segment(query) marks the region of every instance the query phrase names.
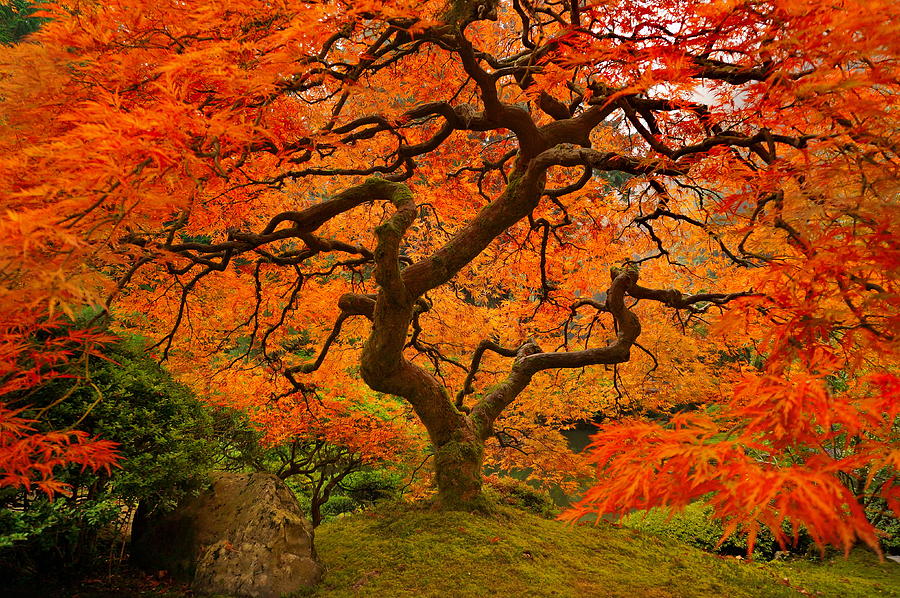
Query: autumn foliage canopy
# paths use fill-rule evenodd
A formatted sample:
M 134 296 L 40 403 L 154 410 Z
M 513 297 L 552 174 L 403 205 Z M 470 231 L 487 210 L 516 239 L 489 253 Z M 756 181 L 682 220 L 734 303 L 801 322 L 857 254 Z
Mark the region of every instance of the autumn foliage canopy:
M 307 430 L 306 406 L 327 397 L 345 405 L 330 429 L 343 442 L 375 446 L 396 435 L 398 422 L 427 433 L 440 502 L 452 508 L 478 503 L 483 465 L 531 467 L 535 475 L 561 484 L 592 469 L 597 481 L 568 516 L 709 502 L 729 530 L 806 529 L 818 541 L 848 547 L 859 539 L 877 547 L 879 534 L 865 513 L 874 504 L 900 515 L 900 379 L 898 375 L 900 232 L 900 5 L 890 0 L 610 1 L 573 0 L 265 1 L 72 0 L 43 6 L 51 21 L 26 41 L 0 53 L 0 181 L 5 209 L 0 218 L 0 389 L 16 398 L 58 367 L 53 347 L 43 347 L 35 331 L 86 306 L 102 306 L 121 329 L 148 337 L 160 357 L 209 400 L 250 410 L 273 438 Z M 29 435 L 13 408 L 0 405 L 0 485 L 49 481 L 56 459 L 107 467 L 110 448 L 71 432 L 32 441 L 51 448 L 17 448 Z M 558 428 L 606 417 L 585 457 L 569 454 Z M 90 346 L 90 331 L 65 345 Z

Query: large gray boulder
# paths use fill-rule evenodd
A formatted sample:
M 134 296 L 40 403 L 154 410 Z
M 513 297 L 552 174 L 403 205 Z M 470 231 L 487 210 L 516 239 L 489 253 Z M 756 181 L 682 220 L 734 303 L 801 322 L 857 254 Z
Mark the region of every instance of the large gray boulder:
M 211 486 L 201 494 L 182 503 L 174 511 L 158 516 L 137 514 L 132 531 L 131 556 L 139 566 L 153 571 L 166 570 L 177 579 L 189 582 L 195 592 L 254 598 L 277 598 L 315 584 L 321 579 L 322 571 L 314 549 L 312 527 L 303 515 L 295 497 L 280 479 L 270 474 L 238 474 L 219 472 L 214 474 Z

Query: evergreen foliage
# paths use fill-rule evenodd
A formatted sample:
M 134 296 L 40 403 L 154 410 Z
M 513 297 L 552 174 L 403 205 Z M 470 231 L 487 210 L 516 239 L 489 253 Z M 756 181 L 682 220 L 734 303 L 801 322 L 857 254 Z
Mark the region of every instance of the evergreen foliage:
M 58 495 L 52 500 L 43 494 L 23 488 L 8 488 L 0 491 L 0 570 L 21 580 L 36 575 L 50 575 L 65 580 L 84 575 L 101 560 L 116 561 L 123 551 L 128 520 L 139 502 L 145 502 L 151 508 L 168 509 L 202 484 L 208 471 L 224 458 L 226 443 L 247 426 L 238 414 L 214 410 L 199 401 L 187 387 L 174 381 L 162 367 L 142 352 L 137 340 L 111 346 L 103 356 L 91 356 L 63 377 L 59 377 L 20 399 L 29 405 L 24 414 L 40 420 L 33 425 L 49 429 L 77 428 L 119 444 L 120 465 L 109 474 L 70 467 L 57 477 L 71 486 L 67 496 Z
M 36 9 L 35 3 L 28 0 L 5 0 L 0 6 L 0 44 L 13 44 L 19 42 L 26 36 L 38 30 L 47 19 L 33 16 Z

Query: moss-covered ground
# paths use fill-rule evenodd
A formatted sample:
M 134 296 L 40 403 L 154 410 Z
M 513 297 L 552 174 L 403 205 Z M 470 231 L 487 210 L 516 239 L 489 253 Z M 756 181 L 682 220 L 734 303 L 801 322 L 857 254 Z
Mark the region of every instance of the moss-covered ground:
M 873 598 L 889 596 L 900 597 L 900 564 L 891 561 L 879 562 L 877 556 L 860 548 L 845 559 L 841 554 L 820 560 L 796 559 L 774 562 L 756 562 L 712 555 L 675 540 L 602 522 L 597 526 L 572 526 L 509 507 L 497 507 L 494 515 L 434 511 L 423 507 L 389 503 L 370 512 L 344 516 L 324 524 L 316 529 L 316 548 L 328 571 L 322 584 L 300 595 L 306 598 L 478 598 L 496 596 L 515 598 L 701 598 L 756 598 L 813 596 L 843 598 Z M 112 578 L 94 580 L 60 594 L 44 588 L 29 596 L 79 598 L 187 598 L 194 595 L 184 587 L 173 586 L 155 577 L 127 569 Z M 6 598 L 1 579 L 0 596 Z
M 431 597 L 480 598 L 485 596 L 538 597 L 643 597 L 647 598 L 832 596 L 842 598 L 900 596 L 900 564 L 879 561 L 875 555 L 864 551 L 853 552 L 848 560 L 840 556 L 819 561 L 797 560 L 774 563 L 758 563 L 714 556 L 680 543 L 606 524 L 573 527 L 504 506 L 493 516 L 443 512 L 393 505 L 329 522 L 316 529 L 316 547 L 328 570 L 325 580 L 309 595 L 321 598 L 366 597 L 426 598 Z

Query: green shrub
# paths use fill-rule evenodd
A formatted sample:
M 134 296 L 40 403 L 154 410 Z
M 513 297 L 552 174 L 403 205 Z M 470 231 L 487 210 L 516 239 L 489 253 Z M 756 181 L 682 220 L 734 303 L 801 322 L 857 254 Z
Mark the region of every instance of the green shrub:
M 667 538 L 675 538 L 698 548 L 711 552 L 730 555 L 746 555 L 747 549 L 746 535 L 734 534 L 717 547 L 724 530 L 721 524 L 710 519 L 711 508 L 699 503 L 690 504 L 683 512 L 670 516 L 666 509 L 654 509 L 644 512 L 635 512 L 621 519 L 620 523 L 624 526 Z M 881 517 L 877 523 L 877 527 L 888 535 L 882 539 L 882 548 L 889 554 L 900 554 L 900 520 L 892 517 L 886 517 L 882 510 L 877 512 Z M 771 559 L 777 551 L 781 550 L 771 532 L 764 527 L 759 533 L 753 555 L 756 558 Z M 792 552 L 805 553 L 814 558 L 820 554 L 809 535 L 801 528 L 797 545 L 788 547 Z M 793 533 L 789 525 L 785 523 L 783 533 L 790 539 Z
M 91 360 L 90 379 L 77 386 L 70 396 L 49 410 L 44 419 L 51 428 L 59 429 L 77 423 L 77 428 L 120 444 L 121 466 L 107 481 L 101 476 L 86 476 L 76 471 L 67 480 L 78 488 L 102 481 L 107 493 L 127 502 L 148 501 L 155 508 L 169 508 L 204 480 L 219 452 L 215 430 L 218 414 L 198 400 L 188 388 L 174 381 L 167 372 L 133 345 L 120 344 L 105 354 L 106 360 Z M 34 407 L 48 404 L 70 390 L 64 380 L 42 388 L 35 398 Z
M 37 9 L 36 3 L 29 0 L 6 0 L 0 4 L 0 45 L 16 43 L 29 34 L 34 32 L 49 19 L 31 16 Z
M 345 513 L 351 513 L 359 509 L 360 504 L 352 498 L 348 496 L 341 496 L 333 496 L 326 502 L 322 505 L 321 510 L 326 519 L 332 517 Z
M 289 477 L 283 480 L 287 486 L 295 496 L 302 511 L 308 515 L 311 507 L 311 498 L 307 492 L 306 485 L 300 481 L 292 477 Z
M 382 469 L 372 469 L 350 473 L 340 484 L 340 490 L 342 494 L 352 499 L 362 506 L 370 505 L 380 500 L 396 498 L 402 483 L 401 477 L 397 473 Z
M 557 512 L 556 506 L 551 497 L 525 482 L 511 477 L 494 475 L 485 478 L 486 484 L 485 491 L 489 499 L 499 503 L 508 505 L 525 510 L 544 517 L 553 517 Z
M 206 407 L 186 387 L 178 383 L 134 343 L 123 342 L 108 349 L 103 357 L 92 357 L 71 373 L 79 377 L 55 379 L 21 400 L 29 404 L 25 417 L 41 415 L 38 425 L 46 430 L 73 428 L 119 443 L 120 465 L 109 474 L 71 469 L 59 473 L 58 479 L 71 485 L 71 496 L 59 496 L 51 503 L 45 496 L 19 489 L 0 492 L 0 577 L 9 570 L 21 577 L 27 573 L 64 579 L 81 576 L 112 553 L 110 543 L 123 541 L 124 521 L 140 501 L 155 509 L 169 509 L 188 493 L 196 491 L 223 453 L 221 440 L 243 424 L 241 418 Z
M 719 545 L 724 529 L 720 523 L 711 519 L 712 508 L 698 503 L 686 506 L 684 511 L 672 514 L 668 510 L 657 508 L 642 512 L 635 512 L 621 519 L 620 523 L 624 526 L 667 538 L 674 538 L 706 551 L 730 555 L 747 555 L 747 535 L 733 534 Z M 767 529 L 761 529 L 758 535 L 753 553 L 754 558 L 771 559 L 780 548 L 771 532 Z M 800 547 L 805 548 L 809 542 L 807 538 L 801 537 Z
M 881 504 L 866 510 L 876 522 L 876 527 L 886 534 L 881 540 L 883 550 L 889 554 L 900 554 L 900 520 L 896 517 L 891 516 L 885 504 Z

